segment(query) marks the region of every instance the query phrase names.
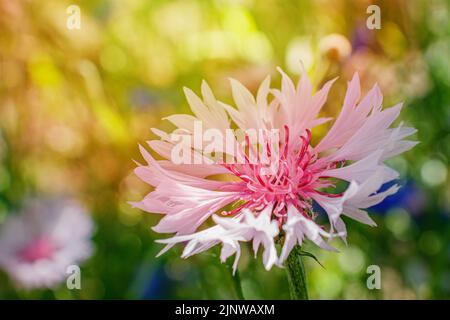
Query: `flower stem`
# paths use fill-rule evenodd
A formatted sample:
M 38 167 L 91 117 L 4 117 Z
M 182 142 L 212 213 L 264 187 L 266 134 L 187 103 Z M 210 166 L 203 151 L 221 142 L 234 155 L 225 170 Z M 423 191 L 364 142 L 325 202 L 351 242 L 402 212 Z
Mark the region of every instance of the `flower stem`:
M 308 295 L 305 270 L 301 255 L 301 247 L 297 244 L 292 250 L 286 261 L 286 268 L 290 290 L 291 300 L 308 300 Z
M 234 287 L 235 287 L 236 294 L 238 299 L 241 300 L 245 300 L 245 297 L 244 297 L 242 288 L 241 283 L 240 277 L 238 272 L 237 269 L 233 277 L 233 275 L 232 275 Z

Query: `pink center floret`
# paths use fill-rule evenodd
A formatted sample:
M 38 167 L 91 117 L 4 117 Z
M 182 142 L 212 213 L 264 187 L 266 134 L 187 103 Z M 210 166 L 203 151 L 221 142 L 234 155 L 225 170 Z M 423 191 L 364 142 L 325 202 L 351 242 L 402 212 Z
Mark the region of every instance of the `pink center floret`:
M 246 208 L 259 210 L 270 204 L 273 205 L 273 214 L 278 218 L 280 225 L 286 217 L 287 205 L 294 205 L 299 211 L 309 218 L 308 212 L 312 205 L 310 193 L 322 193 L 316 189 L 334 186 L 330 181 L 322 180 L 321 174 L 324 170 L 337 167 L 341 162 L 321 163 L 317 159 L 317 154 L 310 145 L 311 132 L 306 129 L 306 137 L 301 136 L 298 145 L 289 143 L 289 128 L 285 126 L 284 144 L 279 149 L 275 170 L 268 171 L 266 166 L 259 163 L 251 163 L 244 153 L 245 164 L 223 164 L 227 169 L 243 181 L 233 185 L 233 189 L 241 192 L 240 200 L 247 202 L 230 211 L 221 213 L 225 215 L 232 215 Z M 250 154 L 254 156 L 256 152 L 250 144 L 248 136 L 246 136 L 246 144 Z M 266 156 L 273 159 L 273 153 L 269 143 L 266 147 Z M 329 195 L 334 197 L 339 195 Z
M 30 263 L 35 262 L 39 260 L 52 258 L 56 250 L 56 248 L 52 241 L 47 237 L 40 237 L 32 241 L 19 251 L 19 257 L 25 261 Z

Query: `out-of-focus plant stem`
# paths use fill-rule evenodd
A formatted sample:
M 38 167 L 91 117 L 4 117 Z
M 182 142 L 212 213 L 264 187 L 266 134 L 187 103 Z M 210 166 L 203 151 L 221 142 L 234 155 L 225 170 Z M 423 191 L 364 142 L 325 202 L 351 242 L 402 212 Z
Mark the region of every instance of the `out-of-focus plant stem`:
M 236 294 L 239 300 L 245 300 L 245 297 L 244 297 L 242 288 L 240 276 L 238 271 L 236 270 L 234 277 L 232 274 L 234 286 L 235 288 Z
M 291 299 L 296 300 L 308 300 L 308 294 L 307 287 L 305 270 L 304 265 L 302 260 L 301 247 L 298 245 L 296 245 L 291 252 L 286 261 L 286 270 L 289 284 Z

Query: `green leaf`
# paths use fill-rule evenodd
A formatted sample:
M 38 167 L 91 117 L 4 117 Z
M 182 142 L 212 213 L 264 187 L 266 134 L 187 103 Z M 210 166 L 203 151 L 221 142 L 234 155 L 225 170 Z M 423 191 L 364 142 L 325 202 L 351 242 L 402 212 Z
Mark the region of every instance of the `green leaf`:
M 302 256 L 306 256 L 311 258 L 315 260 L 324 270 L 325 268 L 315 256 L 311 253 L 304 251 L 300 251 L 300 255 Z

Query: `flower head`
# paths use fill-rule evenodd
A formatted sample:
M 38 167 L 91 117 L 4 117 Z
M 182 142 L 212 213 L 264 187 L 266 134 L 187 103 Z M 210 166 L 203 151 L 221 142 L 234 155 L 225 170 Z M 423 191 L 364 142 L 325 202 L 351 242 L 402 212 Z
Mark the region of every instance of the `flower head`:
M 241 255 L 239 242 L 252 241 L 256 253 L 260 246 L 264 246 L 263 261 L 266 269 L 283 264 L 293 247 L 307 239 L 324 249 L 333 250 L 327 240 L 336 237 L 347 238 L 343 215 L 374 227 L 374 222 L 364 210 L 376 204 L 397 191 L 398 185 L 379 193 L 381 185 L 398 177 L 397 172 L 385 165 L 384 161 L 413 147 L 417 142 L 404 139 L 417 131 L 408 127 L 391 127 L 401 110 L 401 104 L 382 110 L 382 93 L 376 85 L 361 99 L 359 76 L 355 74 L 348 86 L 341 112 L 328 132 L 318 144 L 312 146 L 311 135 L 315 127 L 332 119 L 318 117 L 334 80 L 329 81 L 313 95 L 311 82 L 305 72 L 297 86 L 280 70 L 282 77 L 281 89 L 270 89 L 270 77 L 263 81 L 255 97 L 237 81 L 231 80 L 233 97 L 237 108 L 217 101 L 206 83 L 202 84 L 202 99 L 186 88 L 186 96 L 194 115 L 174 115 L 166 118 L 178 128 L 171 134 L 152 129 L 161 139 L 148 142 L 151 148 L 166 160 L 156 160 L 141 146 L 141 151 L 147 163 L 136 168 L 135 172 L 144 181 L 156 188 L 141 201 L 132 204 L 148 212 L 160 213 L 165 215 L 153 229 L 160 233 L 177 233 L 174 237 L 158 241 L 167 244 L 164 252 L 177 243 L 188 242 L 182 257 L 187 257 L 222 243 L 222 261 L 235 253 L 237 258 Z M 316 214 L 313 204 L 319 205 L 327 214 L 330 226 L 328 231 L 316 222 Z M 278 237 L 284 245 L 279 256 L 275 250 L 275 241 Z M 211 216 L 215 226 L 197 231 Z
M 0 268 L 4 269 L 18 286 L 28 289 L 39 288 L 51 288 L 63 281 L 68 276 L 66 273 L 69 266 L 82 262 L 92 254 L 92 245 L 90 239 L 93 229 L 93 222 L 80 205 L 70 200 L 29 200 L 23 212 L 17 215 L 12 215 L 0 228 Z

